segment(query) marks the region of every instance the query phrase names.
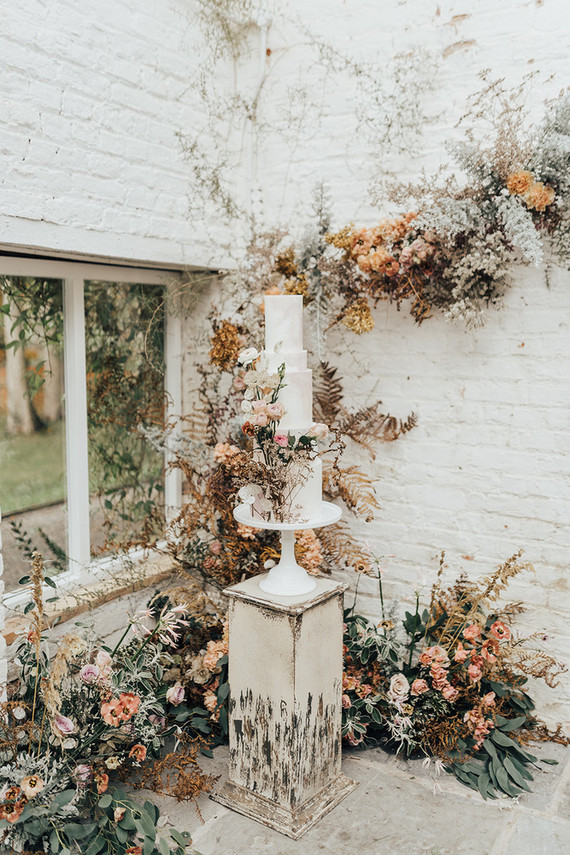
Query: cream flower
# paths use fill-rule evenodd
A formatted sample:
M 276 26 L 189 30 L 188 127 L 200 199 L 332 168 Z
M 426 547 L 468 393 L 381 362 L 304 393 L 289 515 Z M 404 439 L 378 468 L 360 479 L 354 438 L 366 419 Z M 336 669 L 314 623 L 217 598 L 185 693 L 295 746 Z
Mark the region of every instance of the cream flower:
M 255 347 L 250 347 L 241 352 L 238 356 L 237 362 L 241 364 L 246 365 L 253 363 L 259 356 L 260 354 Z
M 402 702 L 408 698 L 410 690 L 410 686 L 408 680 L 401 672 L 391 677 L 389 689 L 387 693 L 389 699 L 393 702 Z

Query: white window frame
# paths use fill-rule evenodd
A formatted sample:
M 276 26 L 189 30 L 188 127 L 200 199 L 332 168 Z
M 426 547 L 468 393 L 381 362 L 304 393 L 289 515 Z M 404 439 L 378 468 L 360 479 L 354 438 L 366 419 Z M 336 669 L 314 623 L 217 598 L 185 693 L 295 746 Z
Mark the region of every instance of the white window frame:
M 0 275 L 36 278 L 50 278 L 62 280 L 63 284 L 65 402 L 68 538 L 69 569 L 57 576 L 59 591 L 68 591 L 91 582 L 108 573 L 118 559 L 112 556 L 92 561 L 90 553 L 89 485 L 86 357 L 85 346 L 84 283 L 89 280 L 166 286 L 167 299 L 165 341 L 165 389 L 169 424 L 175 424 L 182 414 L 182 324 L 179 312 L 175 310 L 174 295 L 181 278 L 181 271 L 109 264 L 6 256 L 0 258 Z M 167 452 L 165 456 L 165 482 L 164 497 L 166 519 L 171 519 L 179 512 L 182 500 L 182 480 L 180 470 L 168 467 L 171 455 Z M 15 609 L 28 599 L 26 592 L 17 590 L 4 594 L 4 605 Z M 133 550 L 130 556 L 134 560 L 143 554 L 143 550 Z

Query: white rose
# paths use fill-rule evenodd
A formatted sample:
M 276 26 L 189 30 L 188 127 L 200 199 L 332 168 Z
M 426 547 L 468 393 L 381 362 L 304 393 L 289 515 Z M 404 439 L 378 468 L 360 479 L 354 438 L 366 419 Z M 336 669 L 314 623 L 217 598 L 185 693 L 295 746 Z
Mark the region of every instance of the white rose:
M 253 362 L 258 358 L 260 354 L 256 348 L 250 347 L 241 352 L 238 357 L 238 363 L 245 365 L 251 364 Z
M 327 425 L 321 423 L 317 423 L 312 426 L 307 433 L 308 436 L 313 437 L 317 439 L 324 440 L 327 436 L 329 432 L 329 429 Z
M 252 505 L 259 496 L 263 494 L 263 491 L 261 486 L 252 483 L 244 486 L 238 492 L 238 496 L 242 503 Z
M 253 405 L 252 407 L 251 401 L 247 400 L 244 399 L 241 403 L 241 407 L 242 413 L 247 414 L 245 415 L 250 414 L 253 410 Z
M 391 677 L 389 689 L 387 693 L 389 699 L 393 702 L 401 702 L 407 699 L 409 695 L 410 688 L 408 680 L 401 672 Z

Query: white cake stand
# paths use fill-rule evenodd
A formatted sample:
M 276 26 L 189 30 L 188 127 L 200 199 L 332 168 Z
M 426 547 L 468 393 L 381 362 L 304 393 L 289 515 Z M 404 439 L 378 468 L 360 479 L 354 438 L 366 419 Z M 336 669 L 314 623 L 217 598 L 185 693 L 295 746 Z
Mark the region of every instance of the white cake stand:
M 281 555 L 279 561 L 259 583 L 259 586 L 264 592 L 280 596 L 297 596 L 312 592 L 316 587 L 317 583 L 315 578 L 310 576 L 304 568 L 297 563 L 294 551 L 295 538 L 294 531 L 304 529 L 311 529 L 323 527 L 335 523 L 341 518 L 342 512 L 338 506 L 328 502 L 323 502 L 321 514 L 305 522 L 286 523 L 265 521 L 252 516 L 251 506 L 247 504 L 242 504 L 235 508 L 233 514 L 235 519 L 241 524 L 261 529 L 281 531 Z

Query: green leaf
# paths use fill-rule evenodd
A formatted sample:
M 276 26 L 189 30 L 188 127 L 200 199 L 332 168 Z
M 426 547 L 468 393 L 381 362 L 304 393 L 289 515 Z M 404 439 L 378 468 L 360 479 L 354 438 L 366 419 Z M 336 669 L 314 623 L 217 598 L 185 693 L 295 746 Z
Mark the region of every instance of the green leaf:
M 159 846 L 161 854 L 162 855 L 170 855 L 170 848 L 166 839 L 162 837 L 159 840 Z
M 106 847 L 106 841 L 103 835 L 98 834 L 96 838 L 91 842 L 84 855 L 97 855 L 102 849 Z
M 487 791 L 488 787 L 491 783 L 489 773 L 483 772 L 479 775 L 478 782 L 478 788 L 480 793 L 484 800 L 487 800 Z
M 531 791 L 522 775 L 514 765 L 510 757 L 506 756 L 503 761 L 504 767 L 511 778 L 519 787 L 529 792 Z
M 229 683 L 224 683 L 219 686 L 217 693 L 217 698 L 218 704 L 222 704 L 225 701 L 229 694 L 230 688 Z
M 56 795 L 51 802 L 49 808 L 50 813 L 54 813 L 60 808 L 70 803 L 76 795 L 76 789 L 69 789 L 61 792 Z
M 28 575 L 24 575 L 26 576 L 21 577 L 18 582 L 19 585 L 24 585 L 29 583 L 31 579 L 32 578 Z
M 35 608 L 35 602 L 31 601 L 32 602 L 27 603 L 24 609 L 23 614 L 27 614 Z
M 522 715 L 513 719 L 507 720 L 500 725 L 500 730 L 504 732 L 509 732 L 517 729 L 524 725 L 527 721 L 527 715 Z
M 182 847 L 185 848 L 186 846 L 187 840 L 182 833 L 175 829 L 170 829 L 170 834 L 173 840 Z
M 510 738 L 506 736 L 499 730 L 494 730 L 491 734 L 491 739 L 496 745 L 501 746 L 507 748 L 516 748 L 517 746 L 514 741 Z
M 505 768 L 501 766 L 501 769 L 497 771 L 496 775 L 499 786 L 505 793 L 511 797 L 515 797 L 519 794 L 520 790 L 516 785 L 511 783 Z
M 50 578 L 50 577 L 46 576 L 44 578 L 44 582 L 49 586 L 55 589 L 57 587 L 55 582 Z
M 111 793 L 104 793 L 98 801 L 98 806 L 104 809 L 108 807 L 112 804 L 113 799 Z
M 523 777 L 527 780 L 534 780 L 533 776 L 525 764 L 523 760 L 520 759 L 513 754 L 508 756 L 512 763 Z
M 65 825 L 63 831 L 69 836 L 76 840 L 80 840 L 84 838 L 95 830 L 97 826 L 97 823 L 80 824 L 71 822 Z
M 560 762 L 551 758 L 545 758 L 540 760 L 540 762 L 549 765 L 558 765 L 559 763 Z
M 129 835 L 128 831 L 120 825 L 118 823 L 115 827 L 115 834 L 117 838 L 120 843 L 126 843 L 128 839 Z

